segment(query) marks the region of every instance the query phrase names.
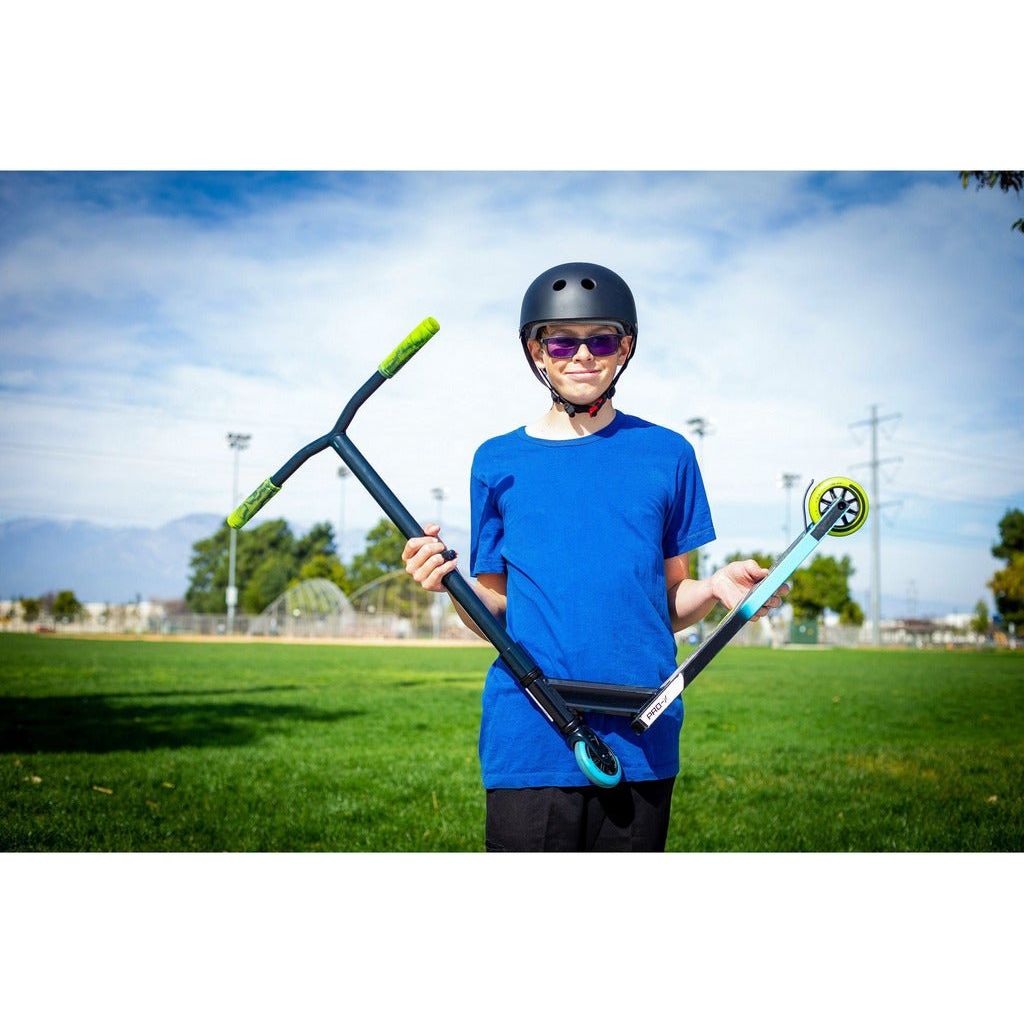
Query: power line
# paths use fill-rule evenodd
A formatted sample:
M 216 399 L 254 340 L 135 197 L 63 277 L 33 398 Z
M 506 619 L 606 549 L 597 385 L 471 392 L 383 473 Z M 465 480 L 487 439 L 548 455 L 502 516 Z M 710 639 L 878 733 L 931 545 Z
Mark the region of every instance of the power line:
M 41 519 L 64 521 L 86 520 L 93 525 L 103 526 L 110 522 L 141 529 L 153 528 L 137 513 L 130 517 L 109 513 L 109 507 L 85 506 L 83 510 L 76 512 L 54 511 L 45 501 L 23 500 L 4 497 L 0 499 L 0 519 L 10 518 Z M 181 512 L 178 516 L 163 511 L 160 515 L 169 515 L 170 518 L 160 520 L 161 524 L 192 513 Z
M 172 464 L 193 467 L 199 464 L 223 467 L 223 460 L 201 459 L 183 459 L 171 457 L 151 457 L 129 453 L 107 452 L 84 449 L 73 449 L 25 443 L 0 441 L 0 448 L 32 454 L 42 454 L 58 457 L 106 459 L 117 461 L 129 461 L 161 466 Z
M 177 421 L 215 424 L 220 427 L 233 418 L 227 415 L 217 416 L 191 412 L 181 412 L 157 406 L 130 402 L 119 402 L 115 400 L 73 398 L 56 395 L 29 395 L 0 389 L 0 396 L 8 407 L 20 403 L 43 407 L 49 409 L 56 405 L 70 408 L 101 412 L 124 412 L 141 416 L 150 420 L 161 416 Z M 274 425 L 308 430 L 309 423 L 303 424 L 274 416 Z
M 901 447 L 908 449 L 917 457 L 946 462 L 955 461 L 981 465 L 990 464 L 998 468 L 1004 468 L 1018 465 L 1024 471 L 1024 457 L 1009 455 L 978 453 L 970 453 L 912 441 L 900 440 Z
M 901 489 L 895 493 L 907 498 L 914 498 L 927 501 L 983 507 L 1004 509 L 1012 505 L 1013 501 L 1009 498 L 1001 499 L 985 499 L 973 498 L 966 495 L 956 495 L 946 492 L 921 491 Z
M 894 534 L 914 539 L 931 540 L 974 547 L 979 545 L 989 548 L 994 541 L 997 531 L 993 529 L 993 537 L 989 539 L 970 535 L 930 529 L 926 527 L 901 525 L 897 523 L 890 527 Z

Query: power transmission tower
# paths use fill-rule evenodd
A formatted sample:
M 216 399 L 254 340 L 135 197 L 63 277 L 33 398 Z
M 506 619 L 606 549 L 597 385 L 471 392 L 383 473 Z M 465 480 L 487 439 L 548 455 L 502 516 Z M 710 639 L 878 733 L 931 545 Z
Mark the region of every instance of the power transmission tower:
M 859 463 L 852 467 L 871 466 L 872 478 L 870 493 L 870 501 L 873 507 L 871 518 L 872 544 L 871 581 L 871 627 L 872 645 L 880 646 L 880 537 L 881 509 L 886 505 L 880 501 L 880 489 L 878 467 L 884 463 L 903 461 L 898 457 L 891 457 L 884 459 L 878 458 L 878 427 L 880 423 L 901 418 L 901 413 L 895 413 L 879 418 L 877 404 L 872 404 L 870 418 L 851 424 L 851 428 L 871 426 L 871 461 Z
M 227 617 L 226 632 L 229 636 L 233 632 L 238 593 L 235 583 L 237 531 L 229 528 L 229 582 L 226 593 Z M 252 434 L 228 433 L 227 438 L 230 447 L 234 453 L 233 486 L 232 508 L 238 508 L 238 499 L 239 456 L 241 452 L 247 448 L 251 439 Z

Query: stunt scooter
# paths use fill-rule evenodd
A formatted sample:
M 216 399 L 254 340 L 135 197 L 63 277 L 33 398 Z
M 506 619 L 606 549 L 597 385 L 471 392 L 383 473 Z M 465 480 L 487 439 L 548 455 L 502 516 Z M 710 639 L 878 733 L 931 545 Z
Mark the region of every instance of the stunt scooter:
M 228 525 L 237 530 L 253 517 L 281 488 L 287 479 L 312 456 L 332 447 L 406 539 L 425 535 L 423 529 L 352 442 L 346 432 L 357 410 L 383 383 L 394 376 L 440 328 L 436 319 L 427 318 L 390 353 L 366 382 L 351 398 L 330 432 L 306 445 L 265 481 L 227 518 Z M 568 706 L 527 651 L 513 640 L 461 574 L 456 571 L 446 574 L 443 585 L 473 620 L 496 649 L 517 682 L 538 709 L 559 733 L 575 756 L 578 766 L 588 780 L 601 787 L 612 788 L 622 779 L 622 769 L 614 752 L 583 720 L 580 714 Z M 448 562 L 457 556 L 451 549 L 443 553 Z
M 828 533 L 842 537 L 858 530 L 867 517 L 867 495 L 855 482 L 837 477 L 822 481 L 811 494 L 806 509 L 812 521 L 773 567 L 766 578 L 752 588 L 701 646 L 658 688 L 548 678 L 525 649 L 513 640 L 457 570 L 444 576 L 442 583 L 493 645 L 522 689 L 572 750 L 580 770 L 589 781 L 606 789 L 616 786 L 623 776 L 617 756 L 581 717 L 583 711 L 631 717 L 631 727 L 640 734 L 648 729 L 700 672 L 813 551 Z M 286 480 L 312 456 L 332 447 L 406 539 L 425 535 L 421 527 L 349 438 L 346 431 L 359 408 L 385 381 L 393 377 L 439 329 L 438 321 L 428 317 L 383 360 L 378 368 L 349 401 L 331 431 L 305 446 L 264 482 L 226 519 L 229 526 L 238 530 L 278 493 Z M 449 561 L 457 555 L 448 549 L 442 555 Z

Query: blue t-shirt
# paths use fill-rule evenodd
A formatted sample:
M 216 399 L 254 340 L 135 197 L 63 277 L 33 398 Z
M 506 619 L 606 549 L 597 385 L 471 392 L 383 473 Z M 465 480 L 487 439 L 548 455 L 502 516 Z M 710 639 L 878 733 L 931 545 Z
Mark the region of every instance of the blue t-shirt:
M 483 443 L 474 456 L 471 484 L 471 574 L 507 574 L 507 630 L 551 678 L 657 687 L 676 668 L 676 646 L 670 622 L 664 571 L 665 559 L 690 551 L 716 538 L 693 446 L 680 434 L 618 411 L 609 426 L 586 437 L 563 440 L 538 439 L 521 428 Z M 491 665 L 485 682 L 479 750 L 485 788 L 576 787 L 587 784 L 564 740 L 524 694 L 500 657 Z M 627 717 L 588 713 L 585 719 L 618 755 L 627 781 L 673 778 L 678 772 L 682 701 L 676 701 L 642 737 L 632 732 Z

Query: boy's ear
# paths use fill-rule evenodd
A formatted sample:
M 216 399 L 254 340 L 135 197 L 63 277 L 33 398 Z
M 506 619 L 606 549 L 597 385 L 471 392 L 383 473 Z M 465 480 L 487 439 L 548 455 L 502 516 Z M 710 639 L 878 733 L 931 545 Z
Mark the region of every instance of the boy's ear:
M 541 355 L 541 346 L 539 341 L 535 340 L 528 340 L 527 344 L 530 355 L 534 362 L 539 368 L 543 368 L 543 359 Z
M 618 356 L 619 363 L 624 362 L 631 352 L 633 343 L 633 337 L 630 335 L 624 335 L 620 343 L 619 358 Z

